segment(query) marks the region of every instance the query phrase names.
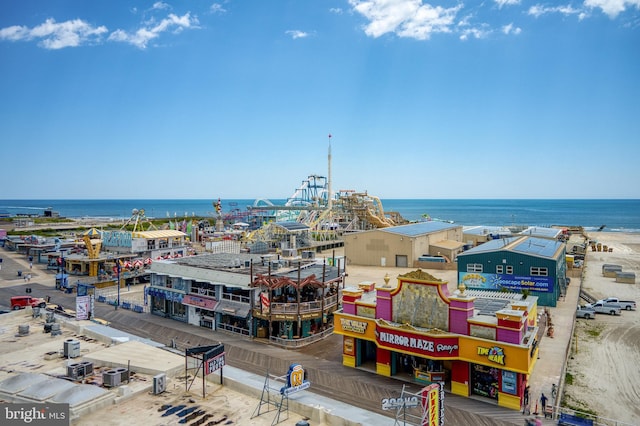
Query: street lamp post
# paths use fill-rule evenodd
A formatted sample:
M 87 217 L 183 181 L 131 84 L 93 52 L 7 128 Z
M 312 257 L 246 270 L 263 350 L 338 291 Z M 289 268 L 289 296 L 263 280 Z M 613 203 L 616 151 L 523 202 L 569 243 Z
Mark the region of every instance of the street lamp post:
M 67 283 L 65 271 L 65 264 L 64 255 L 66 251 L 67 250 L 61 249 L 63 250 L 60 250 L 61 255 L 60 276 L 60 286 L 62 290 L 65 290 L 67 286 Z
M 60 250 L 61 256 L 60 273 L 63 274 L 64 274 L 65 270 L 65 266 L 64 255 L 66 250 Z
M 119 307 L 120 303 L 120 270 L 121 268 L 119 259 L 116 259 L 116 263 L 117 283 L 117 300 L 116 309 Z

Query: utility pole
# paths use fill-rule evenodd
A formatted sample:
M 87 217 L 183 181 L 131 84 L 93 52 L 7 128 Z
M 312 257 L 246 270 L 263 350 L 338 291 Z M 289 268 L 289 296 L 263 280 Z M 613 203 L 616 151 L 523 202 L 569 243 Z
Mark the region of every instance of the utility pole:
M 332 157 L 331 148 L 331 140 L 332 136 L 330 133 L 328 136 L 329 140 L 328 153 L 328 203 L 327 205 L 329 210 L 333 209 L 332 208 L 332 187 L 331 166 Z

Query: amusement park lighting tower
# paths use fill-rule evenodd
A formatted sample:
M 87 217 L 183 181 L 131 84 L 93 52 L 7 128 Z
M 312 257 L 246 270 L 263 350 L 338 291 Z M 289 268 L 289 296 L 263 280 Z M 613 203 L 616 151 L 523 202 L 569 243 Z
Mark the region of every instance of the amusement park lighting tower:
M 330 133 L 328 136 L 329 140 L 328 153 L 328 202 L 327 207 L 328 205 L 328 210 L 332 210 L 332 187 L 331 166 L 332 155 L 331 152 L 331 139 L 332 135 Z

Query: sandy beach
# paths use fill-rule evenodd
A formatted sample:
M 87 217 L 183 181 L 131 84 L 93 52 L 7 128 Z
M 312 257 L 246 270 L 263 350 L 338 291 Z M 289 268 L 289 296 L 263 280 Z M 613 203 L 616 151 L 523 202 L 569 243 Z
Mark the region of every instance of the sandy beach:
M 621 316 L 597 315 L 596 319 L 588 320 L 580 319 L 576 321 L 575 333 L 566 370 L 563 403 L 574 408 L 596 413 L 602 423 L 613 424 L 609 419 L 636 425 L 640 416 L 640 385 L 640 311 L 623 311 Z M 615 297 L 640 301 L 640 287 L 637 280 L 635 284 L 617 283 L 616 279 L 602 276 L 602 264 L 614 264 L 622 266 L 623 271 L 640 275 L 640 234 L 601 232 L 594 232 L 589 235 L 590 239 L 612 248 L 612 252 L 587 251 L 586 262 L 582 275 L 582 289 L 597 298 Z

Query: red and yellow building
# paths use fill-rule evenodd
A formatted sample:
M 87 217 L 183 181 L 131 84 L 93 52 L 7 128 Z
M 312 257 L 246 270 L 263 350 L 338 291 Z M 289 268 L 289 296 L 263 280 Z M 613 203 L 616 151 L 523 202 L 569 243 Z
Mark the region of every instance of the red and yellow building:
M 537 309 L 537 298 L 514 293 L 497 293 L 486 295 L 488 299 L 461 288 L 452 294 L 448 292 L 447 281 L 439 280 L 424 271 L 418 270 L 397 277 L 397 285 L 389 285 L 388 281 L 383 285 L 367 282 L 343 290 L 343 309 L 335 313 L 334 333 L 343 335 L 343 365 L 373 369 L 380 375 L 401 377 L 422 384 L 443 382 L 452 393 L 463 396 L 479 395 L 496 401 L 498 405 L 520 410 L 523 390 L 537 359 L 538 344 Z

